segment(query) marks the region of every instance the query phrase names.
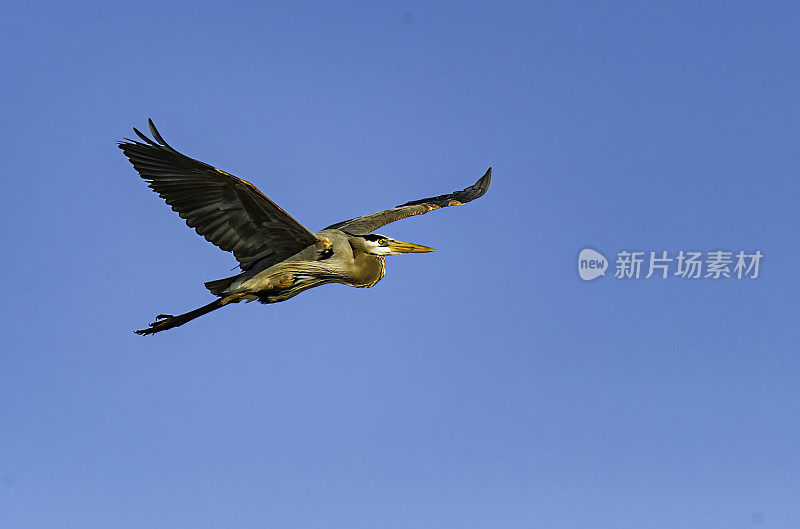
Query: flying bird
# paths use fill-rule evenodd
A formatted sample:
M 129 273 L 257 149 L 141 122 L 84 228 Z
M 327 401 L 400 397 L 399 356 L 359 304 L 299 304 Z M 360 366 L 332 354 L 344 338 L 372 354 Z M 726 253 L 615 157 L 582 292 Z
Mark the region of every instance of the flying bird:
M 118 145 L 142 178 L 197 233 L 223 250 L 233 253 L 242 272 L 233 276 L 206 282 L 205 287 L 218 298 L 203 307 L 175 316 L 161 313 L 147 328 L 133 331 L 140 335 L 147 335 L 173 328 L 231 303 L 257 300 L 265 304 L 284 301 L 310 288 L 329 283 L 338 283 L 361 288 L 372 287 L 385 276 L 385 256 L 398 254 L 432 252 L 432 248 L 393 239 L 373 232 L 383 226 L 404 218 L 444 207 L 464 204 L 485 194 L 491 183 L 491 168 L 472 186 L 452 193 L 408 202 L 393 208 L 338 222 L 316 233 L 303 226 L 250 183 L 215 167 L 181 154 L 164 141 L 152 121 L 148 120 L 152 139 L 133 128 L 140 141 L 127 138 Z

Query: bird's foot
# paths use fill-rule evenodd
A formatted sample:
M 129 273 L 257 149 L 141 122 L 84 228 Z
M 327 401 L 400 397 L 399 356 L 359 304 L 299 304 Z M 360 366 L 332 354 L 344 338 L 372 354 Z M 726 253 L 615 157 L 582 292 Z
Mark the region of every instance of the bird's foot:
M 175 317 L 171 315 L 163 314 L 156 315 L 156 320 L 145 329 L 135 330 L 134 332 L 139 335 L 149 335 L 171 328 L 175 326 Z

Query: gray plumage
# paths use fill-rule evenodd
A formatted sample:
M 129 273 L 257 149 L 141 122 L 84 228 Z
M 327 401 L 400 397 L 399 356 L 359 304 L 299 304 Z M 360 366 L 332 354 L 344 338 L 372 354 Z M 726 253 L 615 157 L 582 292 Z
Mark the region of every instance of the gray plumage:
M 234 276 L 209 282 L 205 285 L 218 299 L 202 307 L 178 316 L 160 315 L 148 328 L 134 331 L 138 334 L 147 335 L 178 326 L 229 303 L 256 299 L 264 303 L 274 303 L 286 300 L 309 288 L 332 282 L 363 288 L 375 285 L 385 274 L 385 256 L 407 253 L 430 252 L 431 248 L 395 240 L 372 232 L 388 223 L 444 207 L 466 203 L 485 194 L 491 182 L 491 167 L 473 186 L 449 194 L 408 202 L 397 207 L 336 223 L 316 233 L 308 230 L 248 182 L 212 166 L 186 156 L 169 146 L 149 119 L 152 139 L 133 128 L 140 141 L 127 139 L 118 144 L 137 172 L 197 233 L 220 248 L 233 253 L 243 272 Z

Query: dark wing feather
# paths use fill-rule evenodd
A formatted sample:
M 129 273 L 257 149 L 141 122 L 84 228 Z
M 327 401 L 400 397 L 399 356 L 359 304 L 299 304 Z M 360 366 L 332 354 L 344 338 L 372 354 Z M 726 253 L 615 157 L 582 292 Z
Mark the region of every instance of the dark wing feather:
M 325 229 L 339 229 L 351 235 L 365 235 L 385 225 L 410 216 L 421 214 L 444 207 L 463 204 L 480 197 L 488 191 L 491 181 L 491 166 L 482 177 L 473 185 L 465 189 L 448 194 L 408 202 L 394 208 L 370 214 L 334 224 Z
M 142 141 L 128 140 L 120 142 L 119 146 L 143 179 L 185 220 L 187 225 L 221 249 L 232 252 L 244 270 L 265 258 L 270 265 L 279 262 L 318 241 L 316 235 L 304 227 L 263 194 L 252 184 L 209 165 L 181 154 L 166 143 L 154 126 L 153 121 L 148 122 L 155 142 L 134 128 L 134 132 Z

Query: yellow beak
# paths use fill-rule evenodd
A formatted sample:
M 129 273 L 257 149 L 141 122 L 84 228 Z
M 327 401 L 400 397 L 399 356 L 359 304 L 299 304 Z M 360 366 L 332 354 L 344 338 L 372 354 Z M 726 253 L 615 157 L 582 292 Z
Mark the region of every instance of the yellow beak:
M 429 247 L 391 239 L 388 244 L 392 254 L 419 253 L 425 253 L 434 251 L 434 249 Z

